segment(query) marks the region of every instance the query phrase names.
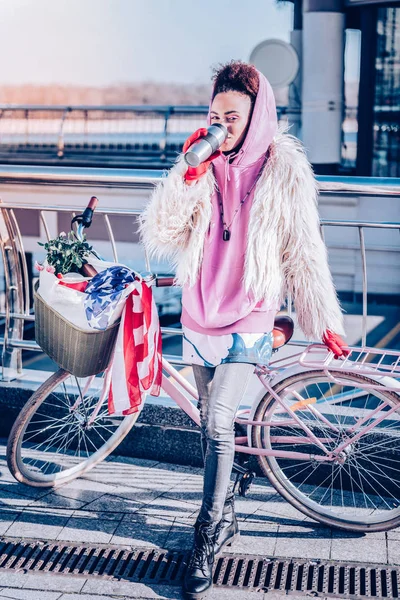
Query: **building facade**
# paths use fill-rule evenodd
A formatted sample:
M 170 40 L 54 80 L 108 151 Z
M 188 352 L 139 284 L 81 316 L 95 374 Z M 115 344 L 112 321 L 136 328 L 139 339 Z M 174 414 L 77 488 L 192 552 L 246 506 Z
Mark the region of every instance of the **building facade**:
M 390 2 L 383 0 L 294 0 L 295 14 L 292 42 L 302 58 L 301 91 L 297 96 L 301 98 L 301 135 L 317 172 L 322 174 L 344 172 L 359 176 L 400 177 L 400 1 Z M 360 34 L 360 71 L 357 106 L 346 106 L 344 88 L 344 58 L 347 30 L 358 30 Z
M 381 177 L 400 177 L 400 2 L 348 2 L 348 25 L 361 30 L 361 55 L 358 112 L 358 136 L 356 170 L 357 175 L 371 175 Z

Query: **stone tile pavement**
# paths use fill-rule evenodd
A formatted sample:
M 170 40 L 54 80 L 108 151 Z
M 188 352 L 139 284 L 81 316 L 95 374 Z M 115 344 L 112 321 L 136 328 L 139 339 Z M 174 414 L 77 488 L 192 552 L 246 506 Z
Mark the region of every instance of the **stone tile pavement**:
M 60 487 L 55 491 L 27 487 L 17 483 L 7 469 L 4 445 L 0 445 L 0 535 L 11 537 L 120 545 L 124 547 L 164 548 L 181 550 L 190 547 L 192 539 L 192 527 L 201 501 L 202 470 L 139 459 L 113 456 L 82 478 Z M 241 536 L 232 549 L 234 553 L 257 554 L 261 556 L 288 558 L 330 559 L 400 565 L 400 530 L 373 534 L 349 534 L 325 527 L 308 519 L 285 502 L 266 481 L 257 480 L 247 498 L 237 498 L 236 507 L 240 522 Z M 41 600 L 104 600 L 108 598 L 181 598 L 178 587 L 159 586 L 55 574 L 22 573 L 0 570 L 0 599 Z M 212 592 L 211 600 L 257 598 L 276 600 L 283 598 L 283 594 L 245 592 L 219 589 Z

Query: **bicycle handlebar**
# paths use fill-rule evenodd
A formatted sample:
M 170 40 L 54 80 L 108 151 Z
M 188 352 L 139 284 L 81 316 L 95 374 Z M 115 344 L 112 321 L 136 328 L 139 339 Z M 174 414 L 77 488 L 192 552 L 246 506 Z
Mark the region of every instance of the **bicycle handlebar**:
M 71 229 L 74 223 L 78 224 L 76 235 L 78 239 L 83 239 L 83 231 L 85 228 L 89 228 L 92 222 L 94 212 L 96 208 L 98 203 L 98 199 L 96 196 L 92 196 L 87 206 L 81 214 L 77 215 L 72 219 L 71 224 Z M 155 285 L 157 287 L 170 287 L 174 285 L 174 276 L 156 276 L 152 275 L 152 285 Z
M 92 196 L 89 203 L 85 209 L 82 214 L 77 215 L 72 219 L 71 224 L 71 229 L 74 222 L 76 222 L 84 228 L 89 228 L 91 225 L 94 211 L 98 203 L 98 197 Z

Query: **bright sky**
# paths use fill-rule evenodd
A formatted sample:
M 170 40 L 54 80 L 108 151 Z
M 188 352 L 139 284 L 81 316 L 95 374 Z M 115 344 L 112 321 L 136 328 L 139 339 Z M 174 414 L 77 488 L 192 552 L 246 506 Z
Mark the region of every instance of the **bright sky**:
M 45 83 L 104 85 L 121 82 L 151 81 L 185 83 L 207 83 L 210 79 L 212 64 L 234 59 L 248 60 L 251 50 L 261 41 L 268 38 L 278 38 L 289 41 L 289 33 L 292 27 L 292 4 L 278 5 L 275 0 L 0 0 L 0 54 L 2 58 L 0 72 L 0 84 Z

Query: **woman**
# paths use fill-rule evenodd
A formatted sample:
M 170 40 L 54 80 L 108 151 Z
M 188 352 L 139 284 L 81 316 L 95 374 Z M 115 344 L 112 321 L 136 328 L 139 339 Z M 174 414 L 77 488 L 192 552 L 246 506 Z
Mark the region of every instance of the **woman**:
M 195 526 L 194 546 L 184 582 L 188 598 L 200 598 L 211 588 L 214 555 L 238 534 L 230 478 L 234 454 L 234 418 L 256 364 L 268 364 L 271 355 L 274 318 L 288 294 L 292 294 L 299 324 L 308 338 L 321 339 L 338 355 L 346 354 L 346 346 L 339 336 L 343 334 L 343 320 L 327 261 L 327 253 L 320 234 L 317 206 L 317 186 L 310 166 L 299 141 L 278 128 L 274 94 L 266 78 L 252 66 L 245 63 L 233 61 L 216 71 L 208 123 L 222 123 L 228 128 L 228 137 L 217 153 L 197 168 L 189 168 L 183 177 L 181 164 L 176 165 L 157 187 L 143 215 L 141 227 L 143 241 L 151 255 L 172 259 L 176 268 L 176 282 L 183 287 L 182 304 L 182 324 L 184 335 L 183 357 L 192 364 L 199 395 L 204 463 L 204 488 L 202 505 Z M 184 151 L 207 131 L 201 129 L 194 133 L 184 145 Z

